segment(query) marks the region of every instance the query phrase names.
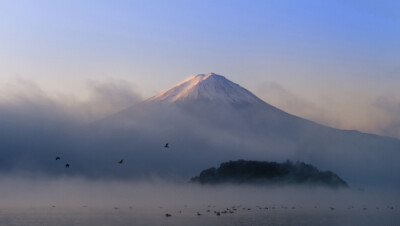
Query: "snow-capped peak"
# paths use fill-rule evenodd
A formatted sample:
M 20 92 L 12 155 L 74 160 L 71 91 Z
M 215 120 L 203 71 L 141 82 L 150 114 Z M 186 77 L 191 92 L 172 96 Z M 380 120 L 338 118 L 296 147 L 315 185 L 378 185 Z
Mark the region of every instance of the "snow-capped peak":
M 259 103 L 263 101 L 250 92 L 239 85 L 230 81 L 223 76 L 212 73 L 204 74 L 193 75 L 181 82 L 149 99 L 145 102 L 169 102 L 169 103 L 185 101 L 186 100 L 209 100 L 215 102 L 242 103 Z

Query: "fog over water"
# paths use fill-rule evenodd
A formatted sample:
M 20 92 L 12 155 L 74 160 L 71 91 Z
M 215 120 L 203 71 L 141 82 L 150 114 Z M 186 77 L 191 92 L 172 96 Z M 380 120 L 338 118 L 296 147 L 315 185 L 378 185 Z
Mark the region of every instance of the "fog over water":
M 79 177 L 61 177 L 57 178 L 13 176 L 0 176 L 2 197 L 1 207 L 9 207 L 14 206 L 19 207 L 50 206 L 79 207 L 83 205 L 104 207 L 125 206 L 147 206 L 151 207 L 168 206 L 174 207 L 186 205 L 199 206 L 209 205 L 228 206 L 236 205 L 257 206 L 301 206 L 311 208 L 315 206 L 345 208 L 350 206 L 367 207 L 374 207 L 399 206 L 400 195 L 396 190 L 380 189 L 361 190 L 357 189 L 334 189 L 310 186 L 266 186 L 244 185 L 202 185 L 187 183 L 173 182 L 155 178 L 144 180 L 120 180 L 104 179 L 90 180 Z
M 241 225 L 318 225 L 322 224 L 327 225 L 397 225 L 400 221 L 400 198 L 398 192 L 393 190 L 369 190 L 363 191 L 347 189 L 327 189 L 316 187 L 289 186 L 285 187 L 257 186 L 202 186 L 193 184 L 169 182 L 155 178 L 147 181 L 89 180 L 78 177 L 62 177 L 50 179 L 42 177 L 17 177 L 1 176 L 1 185 L 2 198 L 0 206 L 0 224 L 15 225 L 41 225 L 45 224 L 56 225 L 133 225 L 193 225 L 216 224 Z M 236 210 L 231 213 L 225 213 L 218 216 L 214 211 L 223 212 L 227 209 Z M 167 212 L 172 217 L 164 217 Z

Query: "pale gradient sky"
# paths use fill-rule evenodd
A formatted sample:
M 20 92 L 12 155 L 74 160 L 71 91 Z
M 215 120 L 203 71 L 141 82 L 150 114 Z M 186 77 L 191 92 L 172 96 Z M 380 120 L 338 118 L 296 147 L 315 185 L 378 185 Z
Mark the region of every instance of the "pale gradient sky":
M 0 85 L 6 86 L 17 78 L 34 82 L 50 95 L 54 93 L 68 93 L 82 98 L 88 95 L 87 81 L 106 81 L 114 79 L 130 82 L 142 97 L 150 97 L 193 74 L 213 72 L 220 74 L 252 91 L 266 101 L 291 113 L 335 127 L 347 129 L 356 129 L 400 138 L 400 1 L 318 1 L 230 1 L 201 0 L 197 1 L 144 1 L 46 1 L 0 0 Z M 3 91 L 1 95 L 8 95 Z

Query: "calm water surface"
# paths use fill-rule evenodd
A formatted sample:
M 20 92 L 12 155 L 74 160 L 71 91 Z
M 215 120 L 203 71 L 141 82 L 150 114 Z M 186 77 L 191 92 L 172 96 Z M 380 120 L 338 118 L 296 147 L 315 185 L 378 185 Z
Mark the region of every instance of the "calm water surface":
M 311 206 L 307 207 L 299 206 L 270 205 L 260 206 L 251 206 L 239 205 L 234 207 L 230 206 L 207 206 L 155 206 L 151 207 L 127 206 L 112 206 L 102 207 L 82 206 L 68 207 L 64 206 L 26 207 L 0 208 L 0 225 L 30 225 L 34 226 L 55 225 L 85 225 L 89 226 L 110 225 L 225 225 L 336 225 L 400 225 L 400 207 L 395 207 L 391 208 L 386 206 L 373 207 L 359 206 Z M 231 210 L 236 209 L 233 213 L 222 213 L 218 217 L 213 211 L 223 211 L 227 209 Z M 166 213 L 172 214 L 172 217 L 165 217 Z M 201 214 L 199 217 L 197 213 Z

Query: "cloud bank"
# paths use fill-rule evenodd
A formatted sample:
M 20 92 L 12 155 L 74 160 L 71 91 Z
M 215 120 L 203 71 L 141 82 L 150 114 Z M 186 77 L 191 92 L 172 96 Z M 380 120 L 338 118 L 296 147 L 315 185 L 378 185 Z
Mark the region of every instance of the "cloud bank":
M 227 185 L 221 186 L 203 186 L 192 184 L 183 184 L 157 179 L 142 181 L 119 181 L 107 179 L 99 180 L 89 180 L 79 177 L 62 177 L 55 179 L 51 179 L 43 177 L 29 179 L 17 176 L 9 177 L 0 175 L 3 198 L 0 207 L 27 207 L 34 206 L 49 207 L 54 206 L 59 207 L 78 207 L 87 206 L 88 208 L 103 207 L 111 209 L 115 207 L 127 210 L 129 206 L 136 207 L 150 207 L 163 212 L 178 208 L 185 211 L 185 205 L 195 212 L 197 207 L 204 212 L 204 207 L 216 205 L 216 209 L 223 209 L 234 205 L 257 209 L 258 206 L 281 209 L 282 206 L 308 209 L 312 209 L 316 206 L 321 209 L 328 209 L 332 207 L 345 210 L 352 206 L 358 209 L 363 207 L 374 208 L 379 207 L 383 209 L 389 206 L 398 206 L 399 194 L 394 190 L 368 190 L 364 191 L 344 189 L 336 190 L 314 187 L 314 188 L 298 186 L 293 187 L 249 186 L 244 185 L 238 186 Z
M 51 116 L 70 119 L 79 122 L 87 122 L 95 120 L 117 112 L 125 108 L 133 105 L 143 100 L 135 89 L 134 85 L 124 80 L 110 79 L 104 81 L 90 80 L 86 82 L 87 94 L 83 97 L 73 93 L 51 92 L 47 92 L 39 85 L 33 81 L 20 78 L 13 81 L 11 81 L 0 84 L 0 110 L 3 112 L 13 112 L 21 114 L 32 115 L 36 117 L 42 116 L 46 117 Z
M 85 100 L 69 95 L 49 95 L 33 82 L 20 80 L 3 91 L 0 107 L 0 149 L 2 157 L 0 161 L 0 171 L 4 173 L 27 172 L 45 173 L 51 176 L 84 176 L 88 178 L 109 178 L 140 179 L 152 177 L 167 177 L 179 181 L 186 181 L 208 167 L 216 167 L 222 162 L 241 159 L 274 161 L 299 160 L 314 165 L 321 170 L 331 170 L 336 173 L 352 186 L 380 185 L 391 186 L 397 183 L 399 167 L 395 161 L 400 153 L 393 150 L 399 142 L 393 139 L 360 134 L 353 131 L 332 132 L 328 127 L 317 133 L 315 126 L 307 126 L 304 131 L 298 131 L 302 124 L 282 124 L 280 117 L 264 118 L 267 113 L 257 108 L 248 111 L 243 109 L 225 108 L 218 106 L 201 106 L 187 107 L 183 110 L 175 108 L 161 108 L 139 104 L 125 110 L 118 114 L 104 118 L 101 116 L 111 114 L 142 100 L 131 86 L 121 81 L 100 82 L 92 81 L 88 83 L 91 93 Z M 171 148 L 167 150 L 163 148 L 166 142 L 170 142 Z M 55 156 L 61 156 L 61 161 L 55 161 Z M 124 165 L 116 163 L 124 158 Z M 65 169 L 67 163 L 72 167 Z
M 360 95 L 356 96 L 357 99 L 349 93 L 347 96 L 338 96 L 334 97 L 325 95 L 315 96 L 311 99 L 304 96 L 287 88 L 283 85 L 275 82 L 263 82 L 258 85 L 256 92 L 267 102 L 281 109 L 291 113 L 328 126 L 343 129 L 353 129 L 365 132 L 398 138 L 400 138 L 400 125 L 399 121 L 400 109 L 400 99 L 396 98 L 397 94 L 388 92 L 371 97 L 366 95 L 362 96 Z

